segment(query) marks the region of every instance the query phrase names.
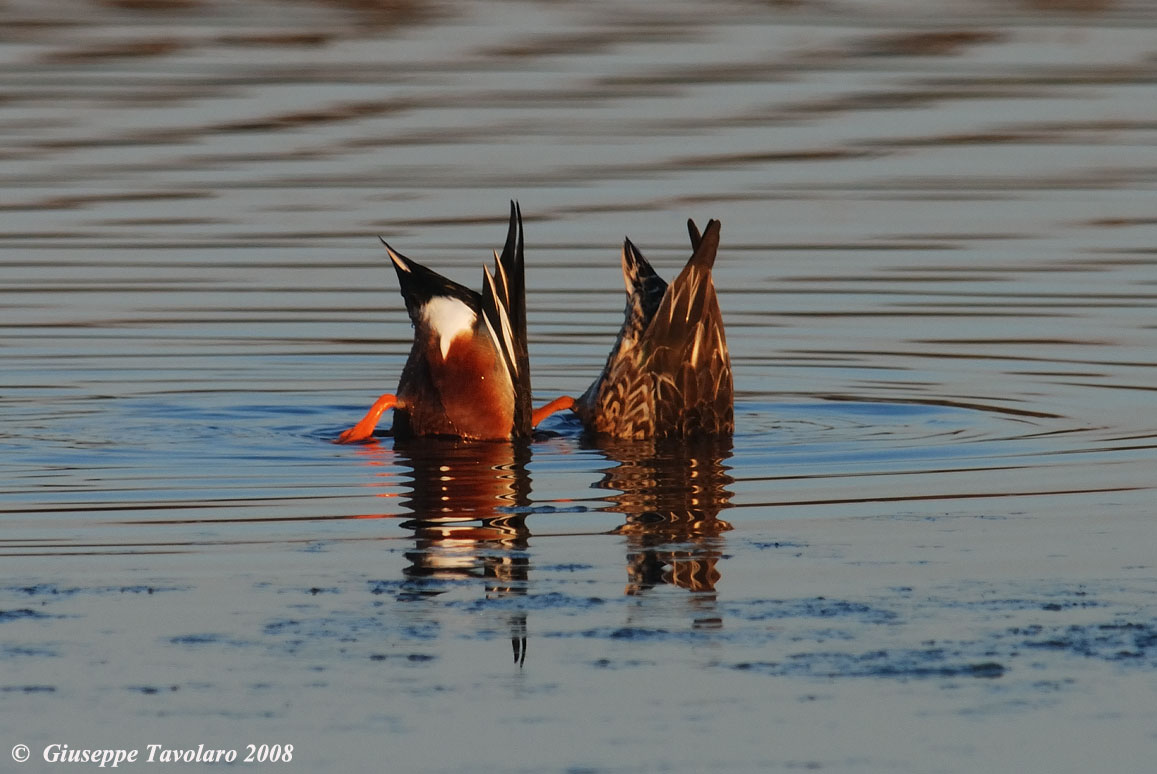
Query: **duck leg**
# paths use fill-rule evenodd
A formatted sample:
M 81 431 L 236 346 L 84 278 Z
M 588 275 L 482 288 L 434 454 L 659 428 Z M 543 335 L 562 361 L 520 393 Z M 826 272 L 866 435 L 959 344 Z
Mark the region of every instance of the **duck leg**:
M 397 396 L 392 394 L 384 394 L 378 398 L 365 415 L 355 426 L 343 432 L 334 442 L 341 444 L 358 442 L 372 437 L 373 432 L 383 413 L 392 408 L 399 402 Z
M 538 409 L 534 410 L 532 414 L 532 426 L 537 427 L 537 425 L 547 417 L 554 413 L 572 408 L 574 404 L 573 398 L 566 396 L 562 396 L 551 401 Z

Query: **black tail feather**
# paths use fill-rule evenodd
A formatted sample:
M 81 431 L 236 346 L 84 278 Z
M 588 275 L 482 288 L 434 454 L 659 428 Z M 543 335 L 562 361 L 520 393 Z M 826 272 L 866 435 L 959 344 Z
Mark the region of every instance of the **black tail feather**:
M 701 234 L 693 219 L 688 218 L 687 225 L 691 244 L 693 251 L 697 250 L 702 239 Z
M 529 436 L 532 431 L 532 409 L 526 322 L 524 238 L 520 206 L 512 200 L 507 237 L 502 253 L 496 259 L 493 276 L 486 278 L 482 300 L 482 309 L 490 328 L 498 339 L 495 343 L 505 361 L 513 383 L 515 408 L 512 435 L 516 437 Z
M 390 256 L 399 280 L 400 290 L 412 321 L 417 322 L 422 306 L 430 299 L 437 296 L 447 296 L 460 299 L 471 308 L 477 310 L 480 304 L 480 297 L 478 293 L 441 275 L 396 251 L 384 239 L 378 237 Z

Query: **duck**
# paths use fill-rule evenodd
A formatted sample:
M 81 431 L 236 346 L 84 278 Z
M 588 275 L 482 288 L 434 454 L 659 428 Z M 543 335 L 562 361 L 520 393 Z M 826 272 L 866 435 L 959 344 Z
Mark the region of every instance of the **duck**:
M 485 269 L 481 294 L 449 279 L 406 256 L 381 240 L 395 269 L 407 311 L 414 328 L 414 340 L 395 393 L 382 394 L 358 423 L 340 434 L 334 442 L 343 444 L 370 441 L 384 412 L 393 409 L 392 435 L 398 440 L 428 436 L 439 436 L 470 440 L 503 440 L 530 437 L 539 418 L 532 408 L 526 329 L 524 236 L 520 206 L 512 200 L 506 241 L 502 253 L 494 252 L 494 270 Z
M 693 253 L 680 273 L 670 285 L 660 277 L 629 238 L 623 240 L 622 269 L 627 298 L 623 324 L 599 377 L 569 406 L 589 434 L 627 440 L 679 440 L 729 436 L 734 432 L 733 377 L 722 317 L 712 277 L 720 236 L 720 220 L 711 219 L 702 232 L 690 218 L 687 224 Z

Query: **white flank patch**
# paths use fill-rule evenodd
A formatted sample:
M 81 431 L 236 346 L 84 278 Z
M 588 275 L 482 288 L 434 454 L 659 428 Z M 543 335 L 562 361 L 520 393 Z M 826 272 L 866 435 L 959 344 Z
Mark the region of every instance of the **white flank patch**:
M 476 313 L 461 300 L 446 296 L 435 296 L 425 303 L 422 309 L 423 320 L 439 337 L 441 354 L 445 359 L 454 338 L 464 332 L 470 332 L 476 320 Z

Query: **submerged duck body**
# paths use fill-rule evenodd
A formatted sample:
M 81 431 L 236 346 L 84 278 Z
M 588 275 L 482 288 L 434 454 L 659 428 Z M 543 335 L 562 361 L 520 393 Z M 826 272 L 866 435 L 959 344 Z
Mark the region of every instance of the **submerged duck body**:
M 693 221 L 687 221 L 694 253 L 670 286 L 655 271 L 629 239 L 623 245 L 622 268 L 628 296 L 623 325 L 600 376 L 574 403 L 573 409 L 589 432 L 624 439 L 680 439 L 730 435 L 734 430 L 733 379 L 723 323 L 711 273 L 719 245 L 720 222 L 711 219 L 701 235 Z

